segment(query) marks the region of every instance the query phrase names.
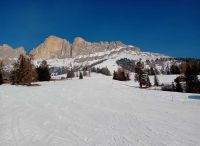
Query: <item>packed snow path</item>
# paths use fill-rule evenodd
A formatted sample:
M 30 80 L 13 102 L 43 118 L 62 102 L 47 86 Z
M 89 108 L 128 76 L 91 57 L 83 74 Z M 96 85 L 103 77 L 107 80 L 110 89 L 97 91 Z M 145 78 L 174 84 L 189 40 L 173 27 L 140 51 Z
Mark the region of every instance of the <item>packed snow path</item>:
M 76 79 L 52 82 L 44 82 L 38 87 L 33 87 L 4 85 L 0 86 L 0 146 L 88 146 L 103 145 L 101 146 L 152 145 L 164 146 L 169 145 L 194 146 L 200 145 L 200 95 L 158 91 L 152 90 L 138 89 L 132 79 L 130 82 L 124 82 L 114 81 L 109 77 L 93 74 L 93 77 L 86 77 L 82 80 Z

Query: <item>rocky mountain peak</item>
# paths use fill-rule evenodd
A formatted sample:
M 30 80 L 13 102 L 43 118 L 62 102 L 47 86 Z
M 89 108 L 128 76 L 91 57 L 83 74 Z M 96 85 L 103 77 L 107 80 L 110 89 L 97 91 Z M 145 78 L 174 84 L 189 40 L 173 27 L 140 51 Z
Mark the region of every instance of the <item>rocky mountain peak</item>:
M 20 46 L 20 47 L 15 50 L 21 52 L 22 52 L 26 54 L 26 52 L 23 46 Z
M 21 46 L 15 49 L 14 49 L 10 46 L 6 44 L 2 44 L 4 45 L 0 46 L 0 50 L 2 53 L 6 51 L 7 52 L 14 52 L 12 51 L 18 52 L 24 54 L 26 54 L 26 50 L 25 52 L 24 47 Z
M 10 46 L 6 44 L 2 44 L 4 45 L 0 46 L 0 58 L 3 59 L 4 63 L 6 64 L 10 64 L 14 61 L 11 60 L 14 58 L 19 58 L 17 57 L 21 54 L 24 54 L 25 56 L 26 52 L 23 47 L 20 47 L 16 49 L 14 49 Z
M 40 44 L 38 47 L 31 51 L 31 53 L 36 57 L 34 57 L 35 59 L 44 58 L 48 59 L 49 58 L 64 58 L 75 57 L 78 55 L 86 55 L 91 54 L 96 52 L 100 52 L 104 51 L 108 49 L 114 49 L 120 46 L 127 46 L 120 42 L 120 41 L 108 43 L 108 42 L 93 43 L 85 41 L 84 39 L 80 37 L 76 37 L 74 40 L 73 44 L 70 44 L 66 39 L 62 39 L 58 37 L 52 35 L 45 39 L 44 43 Z
M 44 42 L 48 42 L 60 40 L 61 38 L 51 35 L 52 36 L 50 36 L 44 40 L 46 41 Z
M 79 55 L 87 55 L 99 52 L 103 52 L 107 50 L 118 49 L 116 48 L 123 47 L 128 47 L 119 41 L 113 42 L 107 42 L 93 43 L 85 41 L 83 38 L 79 37 L 77 37 L 75 38 L 73 43 L 71 45 L 70 42 L 65 39 L 62 39 L 58 37 L 52 35 L 45 39 L 44 43 L 40 44 L 38 47 L 31 51 L 31 52 L 34 56 L 35 59 L 44 58 L 48 59 L 49 58 L 68 58 L 73 57 L 73 58 Z
M 85 42 L 85 40 L 84 39 L 80 37 L 76 37 L 74 40 L 74 43 L 72 44 L 80 44 Z
M 35 59 L 44 58 L 59 58 L 70 57 L 70 52 L 71 44 L 65 39 L 63 39 L 52 35 L 50 36 L 49 37 L 45 39 L 44 43 L 40 44 L 37 48 L 34 49 L 29 53 L 33 54 Z
M 5 44 L 2 45 L 3 48 L 7 48 L 11 49 L 11 47 L 9 45 Z
M 34 57 L 34 59 L 50 59 L 54 58 L 59 59 L 71 58 L 68 60 L 72 60 L 76 63 L 81 63 L 85 62 L 98 60 L 107 58 L 108 57 L 114 56 L 121 53 L 121 52 L 126 53 L 138 54 L 139 51 L 140 53 L 140 49 L 136 47 L 130 46 L 128 46 L 124 44 L 120 41 L 106 42 L 100 41 L 99 43 L 95 42 L 89 42 L 80 37 L 75 38 L 73 43 L 71 45 L 69 41 L 52 35 L 47 38 L 37 47 L 30 52 Z M 7 65 L 11 65 L 20 54 L 22 54 L 26 55 L 26 53 L 23 47 L 20 47 L 16 49 L 11 49 L 13 48 L 6 44 L 3 44 L 0 48 L 0 59 L 3 59 L 5 64 Z

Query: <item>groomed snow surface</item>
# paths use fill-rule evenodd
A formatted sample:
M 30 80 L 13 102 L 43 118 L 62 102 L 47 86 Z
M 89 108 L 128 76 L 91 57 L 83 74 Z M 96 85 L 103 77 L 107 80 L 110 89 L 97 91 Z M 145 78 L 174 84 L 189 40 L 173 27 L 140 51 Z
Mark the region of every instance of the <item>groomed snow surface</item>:
M 128 146 L 144 146 L 166 146 L 170 145 L 179 146 L 195 146 L 200 145 L 200 94 L 195 94 L 179 93 L 154 90 L 138 89 L 138 83 L 135 83 L 132 75 L 132 80 L 127 82 L 114 81 L 111 76 L 109 77 L 93 73 L 91 77 L 86 77 L 82 80 L 75 78 L 71 80 L 58 81 L 54 82 L 42 82 L 40 86 L 31 86 L 33 87 L 4 85 L 0 86 L 0 146 L 90 146 Z M 159 76 L 160 82 L 171 82 L 175 76 Z

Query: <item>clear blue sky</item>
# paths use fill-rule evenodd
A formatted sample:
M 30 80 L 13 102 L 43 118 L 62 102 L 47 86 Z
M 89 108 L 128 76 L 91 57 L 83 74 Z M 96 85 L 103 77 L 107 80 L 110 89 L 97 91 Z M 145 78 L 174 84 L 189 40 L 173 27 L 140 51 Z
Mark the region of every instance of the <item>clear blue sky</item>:
M 43 42 L 48 36 L 53 35 L 69 40 L 71 44 L 75 37 L 79 36 L 90 42 L 111 41 L 117 41 L 119 40 L 128 45 L 132 45 L 140 47 L 142 51 L 155 52 L 166 54 L 175 57 L 191 57 L 200 58 L 200 0 L 50 0 L 46 1 L 38 0 L 0 0 L 0 45 L 7 44 L 14 48 L 21 46 L 24 46 L 26 51 L 29 51 Z

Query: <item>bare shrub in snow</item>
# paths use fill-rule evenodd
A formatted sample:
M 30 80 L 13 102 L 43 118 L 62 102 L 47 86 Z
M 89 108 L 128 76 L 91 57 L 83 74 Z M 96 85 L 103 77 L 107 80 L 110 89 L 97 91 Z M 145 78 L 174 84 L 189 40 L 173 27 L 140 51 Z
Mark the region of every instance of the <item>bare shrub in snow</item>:
M 113 75 L 113 79 L 115 80 L 126 81 L 130 80 L 130 75 L 129 71 L 127 71 L 121 68 L 120 69 L 119 67 L 117 72 L 114 71 Z

